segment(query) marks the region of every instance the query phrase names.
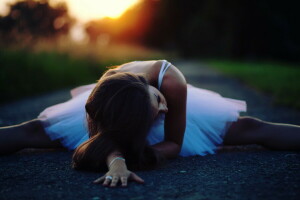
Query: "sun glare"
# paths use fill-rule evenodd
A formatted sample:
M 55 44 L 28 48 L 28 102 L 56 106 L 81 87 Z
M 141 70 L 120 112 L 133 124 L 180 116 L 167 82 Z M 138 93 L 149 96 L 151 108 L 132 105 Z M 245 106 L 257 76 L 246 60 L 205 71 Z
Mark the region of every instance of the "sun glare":
M 87 21 L 93 19 L 97 19 L 105 17 L 116 18 L 117 18 L 123 14 L 126 10 L 134 5 L 140 1 L 141 0 L 67 0 L 68 6 L 69 6 L 69 10 L 71 15 L 77 18 L 81 21 Z
M 66 2 L 69 9 L 69 11 L 70 15 L 78 19 L 79 21 L 84 22 L 94 19 L 97 19 L 105 17 L 116 18 L 120 17 L 126 10 L 139 2 L 141 0 L 50 0 L 50 3 L 65 2 Z M 16 2 L 18 0 L 0 0 L 0 15 L 6 15 L 8 12 L 8 8 L 7 4 L 10 3 Z
M 10 4 L 16 1 L 14 0 L 1 0 L 0 3 L 0 16 L 4 16 L 8 14 L 9 10 L 8 4 Z

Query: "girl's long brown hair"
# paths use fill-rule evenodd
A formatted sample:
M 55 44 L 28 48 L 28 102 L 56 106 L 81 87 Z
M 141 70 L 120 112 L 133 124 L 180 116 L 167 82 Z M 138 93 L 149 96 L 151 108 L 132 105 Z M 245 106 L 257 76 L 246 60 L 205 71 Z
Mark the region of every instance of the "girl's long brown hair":
M 146 169 L 153 168 L 160 164 L 163 160 L 161 155 L 147 144 L 146 137 L 153 120 L 150 98 L 148 91 L 148 84 L 146 80 L 143 76 L 129 73 L 118 73 L 102 79 L 99 81 L 86 102 L 87 122 L 90 139 L 79 146 L 75 151 L 73 155 L 73 166 L 75 169 L 94 170 L 92 171 L 106 170 L 106 160 L 108 155 L 115 150 L 119 150 L 125 158 L 127 166 L 132 169 Z

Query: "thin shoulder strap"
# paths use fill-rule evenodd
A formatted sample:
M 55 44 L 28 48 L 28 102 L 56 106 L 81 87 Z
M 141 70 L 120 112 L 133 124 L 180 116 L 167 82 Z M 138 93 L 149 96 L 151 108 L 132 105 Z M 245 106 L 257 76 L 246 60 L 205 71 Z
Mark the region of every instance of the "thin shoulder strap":
M 169 61 L 163 60 L 163 63 L 160 70 L 158 78 L 158 90 L 160 90 L 162 83 L 164 75 L 167 70 L 171 65 L 171 63 L 167 62 Z

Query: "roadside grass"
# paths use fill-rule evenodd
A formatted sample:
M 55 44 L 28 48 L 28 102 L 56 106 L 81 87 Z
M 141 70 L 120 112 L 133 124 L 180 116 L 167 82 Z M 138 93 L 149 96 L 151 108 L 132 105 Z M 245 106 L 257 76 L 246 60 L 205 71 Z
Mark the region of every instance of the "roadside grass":
M 97 62 L 91 60 L 81 59 L 75 59 L 66 54 L 61 54 L 54 52 L 41 52 L 33 53 L 23 50 L 14 51 L 8 50 L 0 50 L 0 83 L 1 97 L 0 101 L 1 103 L 17 99 L 23 97 L 29 96 L 51 91 L 62 88 L 73 87 L 80 84 L 95 82 L 104 70 Z
M 234 77 L 240 80 L 250 86 L 269 95 L 271 95 L 274 99 L 274 103 L 289 106 L 300 110 L 300 67 L 295 65 L 279 63 L 263 62 L 254 63 L 250 62 L 226 61 L 211 60 L 206 62 L 211 66 L 230 76 Z
M 117 46 L 105 49 L 83 46 L 69 45 L 68 49 L 58 48 L 49 44 L 50 48 L 38 48 L 24 49 L 0 49 L 0 88 L 1 94 L 0 103 L 3 103 L 21 98 L 65 88 L 70 88 L 85 84 L 96 82 L 107 68 L 107 67 L 117 65 L 134 60 L 157 59 L 163 58 L 164 54 L 146 49 L 129 46 Z

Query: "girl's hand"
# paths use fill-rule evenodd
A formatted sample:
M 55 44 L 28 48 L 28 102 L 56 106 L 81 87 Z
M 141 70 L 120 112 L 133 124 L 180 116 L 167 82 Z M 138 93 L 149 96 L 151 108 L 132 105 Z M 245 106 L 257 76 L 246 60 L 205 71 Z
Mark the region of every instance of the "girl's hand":
M 122 160 L 116 160 L 110 167 L 109 171 L 103 176 L 95 180 L 93 183 L 98 184 L 103 182 L 103 184 L 101 185 L 105 186 L 116 187 L 119 182 L 121 182 L 122 187 L 126 187 L 127 185 L 128 180 L 135 181 L 142 184 L 143 182 L 144 184 L 144 180 L 142 179 L 137 175 L 135 173 L 128 170 L 124 161 Z

